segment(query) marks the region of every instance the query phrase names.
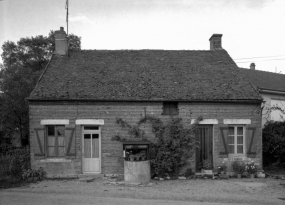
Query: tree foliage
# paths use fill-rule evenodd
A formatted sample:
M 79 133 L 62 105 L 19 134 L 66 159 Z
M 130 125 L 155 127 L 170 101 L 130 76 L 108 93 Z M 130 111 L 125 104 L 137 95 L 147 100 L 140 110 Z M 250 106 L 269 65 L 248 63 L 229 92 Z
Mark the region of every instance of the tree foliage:
M 3 64 L 0 69 L 0 109 L 1 113 L 0 115 L 2 128 L 4 132 L 4 137 L 10 138 L 17 133 L 19 134 L 24 145 L 28 143 L 29 126 L 28 107 L 27 101 L 25 99 L 28 97 L 35 86 L 38 79 L 51 57 L 55 47 L 54 40 L 54 31 L 50 31 L 50 33 L 46 36 L 39 35 L 34 37 L 21 38 L 18 42 L 6 41 L 2 46 L 3 52 L 1 56 L 3 61 Z M 69 49 L 81 49 L 81 38 L 73 34 L 68 35 L 69 45 Z
M 264 161 L 264 165 L 269 165 L 273 163 L 275 163 L 279 165 L 285 166 L 285 121 L 281 122 L 277 122 L 271 121 L 266 123 L 263 129 L 263 150 L 264 156 L 263 154 Z

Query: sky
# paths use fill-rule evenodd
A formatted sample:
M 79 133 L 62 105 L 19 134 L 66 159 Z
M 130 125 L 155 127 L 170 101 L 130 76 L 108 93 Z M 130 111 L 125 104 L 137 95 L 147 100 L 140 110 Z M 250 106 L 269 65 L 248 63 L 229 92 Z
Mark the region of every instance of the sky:
M 177 50 L 209 50 L 210 46 L 209 39 L 214 33 L 223 34 L 222 41 L 222 46 L 232 57 L 239 67 L 249 68 L 250 63 L 255 62 L 257 70 L 281 73 L 285 74 L 285 0 L 280 0 L 69 0 L 69 32 L 81 37 L 82 49 L 154 49 Z M 58 30 L 62 26 L 66 29 L 66 0 L 0 0 L 0 45 L 9 40 L 16 42 L 21 38 L 39 35 L 47 36 L 50 30 Z

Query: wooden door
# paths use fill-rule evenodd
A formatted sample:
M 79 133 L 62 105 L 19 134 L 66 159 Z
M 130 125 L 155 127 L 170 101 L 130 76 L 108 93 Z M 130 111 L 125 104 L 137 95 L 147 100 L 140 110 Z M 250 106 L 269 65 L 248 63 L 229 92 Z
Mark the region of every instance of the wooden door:
M 208 125 L 204 126 L 199 126 L 196 132 L 196 141 L 198 145 L 198 146 L 196 149 L 196 171 L 200 171 L 202 169 L 203 161 L 206 160 L 210 160 L 213 164 L 213 138 L 212 133 L 213 129 L 211 125 Z
M 83 148 L 83 173 L 100 173 L 101 171 L 101 145 L 100 132 L 91 130 L 84 130 L 83 133 L 83 144 L 82 142 Z

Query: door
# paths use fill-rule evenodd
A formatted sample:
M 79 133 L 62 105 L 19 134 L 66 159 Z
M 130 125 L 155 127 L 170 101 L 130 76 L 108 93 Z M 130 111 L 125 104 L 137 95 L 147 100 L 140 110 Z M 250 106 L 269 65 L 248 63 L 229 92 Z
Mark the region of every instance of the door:
M 196 141 L 198 145 L 196 149 L 196 171 L 200 171 L 202 168 L 204 159 L 205 160 L 210 160 L 212 163 L 213 165 L 213 142 L 212 131 L 213 129 L 211 125 L 208 125 L 204 126 L 199 126 L 196 132 Z
M 101 171 L 101 139 L 100 130 L 98 126 L 92 128 L 94 129 L 89 129 L 92 127 L 88 126 L 90 127 L 84 127 L 83 132 L 83 144 L 82 142 L 83 148 L 83 173 L 100 173 Z

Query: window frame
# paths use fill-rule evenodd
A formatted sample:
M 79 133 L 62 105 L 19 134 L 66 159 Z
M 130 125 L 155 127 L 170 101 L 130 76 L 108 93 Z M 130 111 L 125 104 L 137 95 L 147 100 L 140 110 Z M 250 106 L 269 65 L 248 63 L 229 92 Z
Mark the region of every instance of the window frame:
M 244 157 L 246 154 L 246 127 L 243 125 L 229 125 L 228 127 L 227 142 L 226 140 L 227 144 L 229 158 L 238 157 Z M 243 139 L 243 144 L 238 144 L 238 136 L 242 136 L 237 134 L 237 129 L 238 127 L 242 127 L 243 129 L 243 135 L 242 133 Z M 243 153 L 239 153 L 237 152 L 238 148 L 238 145 L 243 145 Z M 234 144 L 229 144 L 229 136 L 234 136 Z M 229 135 L 229 128 L 232 127 L 234 128 L 234 135 Z M 234 153 L 230 153 L 229 145 L 234 145 Z
M 163 102 L 163 110 L 162 115 L 179 115 L 178 102 Z
M 66 128 L 65 125 L 47 125 L 45 126 L 46 140 L 45 147 L 46 151 L 45 154 L 47 158 L 64 158 L 66 155 L 66 139 L 65 132 Z M 48 147 L 54 147 L 55 151 L 55 155 L 53 156 L 50 155 Z M 48 138 L 50 137 L 54 137 L 54 146 L 49 146 L 49 142 Z M 50 127 L 53 127 L 54 129 L 54 135 L 49 135 L 49 133 L 48 132 Z M 58 127 L 63 128 L 63 135 L 61 136 L 59 136 L 57 131 L 61 130 Z M 63 145 L 60 146 L 59 143 L 59 137 L 63 137 Z M 63 147 L 63 155 L 59 155 L 59 147 Z

